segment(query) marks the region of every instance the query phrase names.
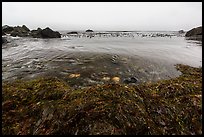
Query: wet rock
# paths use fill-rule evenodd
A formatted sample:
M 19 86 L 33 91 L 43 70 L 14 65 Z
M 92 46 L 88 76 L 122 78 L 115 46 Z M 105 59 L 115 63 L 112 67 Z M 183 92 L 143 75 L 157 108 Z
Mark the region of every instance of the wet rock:
M 109 81 L 110 79 L 110 77 L 103 77 L 102 80 L 105 81 Z
M 113 55 L 111 59 L 111 62 L 115 64 L 119 63 L 118 62 L 119 56 L 117 55 Z
M 185 33 L 184 30 L 179 30 L 178 33 L 180 34 Z
M 86 80 L 88 84 L 97 84 L 97 81 L 93 80 L 88 78 L 89 79 L 85 79 L 85 82 Z
M 7 34 L 2 30 L 2 36 Z
M 78 32 L 74 31 L 70 32 L 66 33 L 68 34 L 78 34 Z
M 22 27 L 18 26 L 13 28 L 12 32 L 10 32 L 11 36 L 17 37 L 15 36 L 24 37 L 29 36 L 29 34 L 30 30 L 24 25 Z
M 2 28 L 2 32 L 8 34 L 9 34 L 15 29 L 13 27 L 6 25 L 5 24 Z
M 139 80 L 135 77 L 130 77 L 132 78 L 125 79 L 124 82 L 126 84 L 135 83 Z
M 2 37 L 2 44 L 7 43 L 7 42 L 6 38 Z
M 69 78 L 75 78 L 80 77 L 80 74 L 71 74 L 70 73 Z
M 87 30 L 85 31 L 87 32 L 94 32 L 94 31 L 89 29 Z
M 41 34 L 42 29 L 40 28 L 36 29 L 38 30 L 31 30 L 30 35 L 31 36 L 35 38 L 41 38 L 42 37 Z
M 32 30 L 30 34 L 30 36 L 34 37 L 35 38 L 61 38 L 61 34 L 57 31 L 54 31 L 48 27 L 44 29 L 39 28 L 36 30 Z
M 28 32 L 31 30 L 24 25 L 22 25 L 22 29 Z
M 201 35 L 202 35 L 202 26 L 199 27 L 195 28 L 194 28 L 188 31 L 185 36 L 188 37 L 196 36 Z
M 120 79 L 119 77 L 113 77 L 112 80 L 113 82 L 118 83 L 119 83 Z
M 118 59 L 120 57 L 117 55 L 113 55 L 112 58 L 114 59 Z
M 54 31 L 49 28 L 49 27 L 46 28 L 41 31 L 41 34 L 42 38 L 61 38 L 61 34 L 57 31 Z

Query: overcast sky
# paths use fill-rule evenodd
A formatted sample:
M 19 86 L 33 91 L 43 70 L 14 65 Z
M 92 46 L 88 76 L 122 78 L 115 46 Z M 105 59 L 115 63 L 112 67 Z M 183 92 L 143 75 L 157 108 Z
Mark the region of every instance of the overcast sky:
M 38 2 L 2 2 L 2 25 L 9 25 L 13 26 L 25 24 L 28 28 L 32 29 L 36 29 L 39 27 L 44 28 L 48 26 L 49 27 L 55 30 L 84 30 L 88 29 L 99 30 L 160 30 L 171 30 L 176 31 L 181 29 L 186 30 L 192 29 L 193 27 L 202 26 L 202 2 L 138 2 L 75 2 Z

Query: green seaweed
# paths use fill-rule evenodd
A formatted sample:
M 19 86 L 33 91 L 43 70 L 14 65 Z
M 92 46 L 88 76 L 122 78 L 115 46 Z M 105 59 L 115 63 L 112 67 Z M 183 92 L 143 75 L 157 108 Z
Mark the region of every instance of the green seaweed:
M 196 68 L 185 65 L 177 64 L 176 68 L 183 73 L 179 77 L 167 80 L 163 80 L 153 83 L 143 83 L 139 85 L 111 84 L 97 85 L 81 89 L 74 89 L 61 79 L 54 77 L 43 77 L 28 81 L 18 80 L 14 82 L 6 82 L 2 84 L 2 133 L 10 135 L 94 135 L 151 135 L 183 135 L 202 134 L 202 68 Z

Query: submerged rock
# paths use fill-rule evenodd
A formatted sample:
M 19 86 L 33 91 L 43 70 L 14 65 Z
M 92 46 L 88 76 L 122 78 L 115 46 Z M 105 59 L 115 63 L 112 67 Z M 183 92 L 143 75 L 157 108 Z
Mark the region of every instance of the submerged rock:
M 130 77 L 132 78 L 125 79 L 124 82 L 126 84 L 135 83 L 139 80 L 135 77 Z

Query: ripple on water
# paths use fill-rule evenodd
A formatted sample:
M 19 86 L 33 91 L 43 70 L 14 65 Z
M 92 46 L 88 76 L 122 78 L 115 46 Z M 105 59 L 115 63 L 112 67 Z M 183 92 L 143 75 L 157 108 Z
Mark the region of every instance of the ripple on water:
M 120 77 L 120 82 L 127 77 L 135 77 L 139 79 L 139 81 L 158 80 L 178 76 L 180 73 L 174 68 L 174 64 L 182 62 L 183 64 L 202 65 L 202 47 L 193 46 L 198 43 L 189 43 L 190 45 L 189 49 L 186 48 L 188 45 L 186 41 L 178 38 L 167 39 L 163 38 L 161 41 L 160 37 L 156 39 L 152 38 L 138 39 L 140 38 L 133 39 L 119 38 L 114 40 L 110 38 L 106 39 L 104 38 L 76 40 L 65 41 L 60 39 L 56 40 L 27 39 L 12 40 L 14 43 L 6 44 L 7 48 L 2 48 L 2 78 L 3 80 L 17 77 L 18 75 L 22 77 L 30 77 L 28 76 L 42 73 L 46 73 L 52 75 L 56 74 L 61 76 L 73 73 L 80 73 L 80 81 L 86 83 L 86 79 L 97 80 L 103 80 L 103 77 L 110 77 L 110 79 L 115 76 Z M 101 72 L 106 72 L 107 74 L 101 76 Z M 92 78 L 92 74 L 96 75 Z M 63 69 L 67 67 L 67 70 Z

